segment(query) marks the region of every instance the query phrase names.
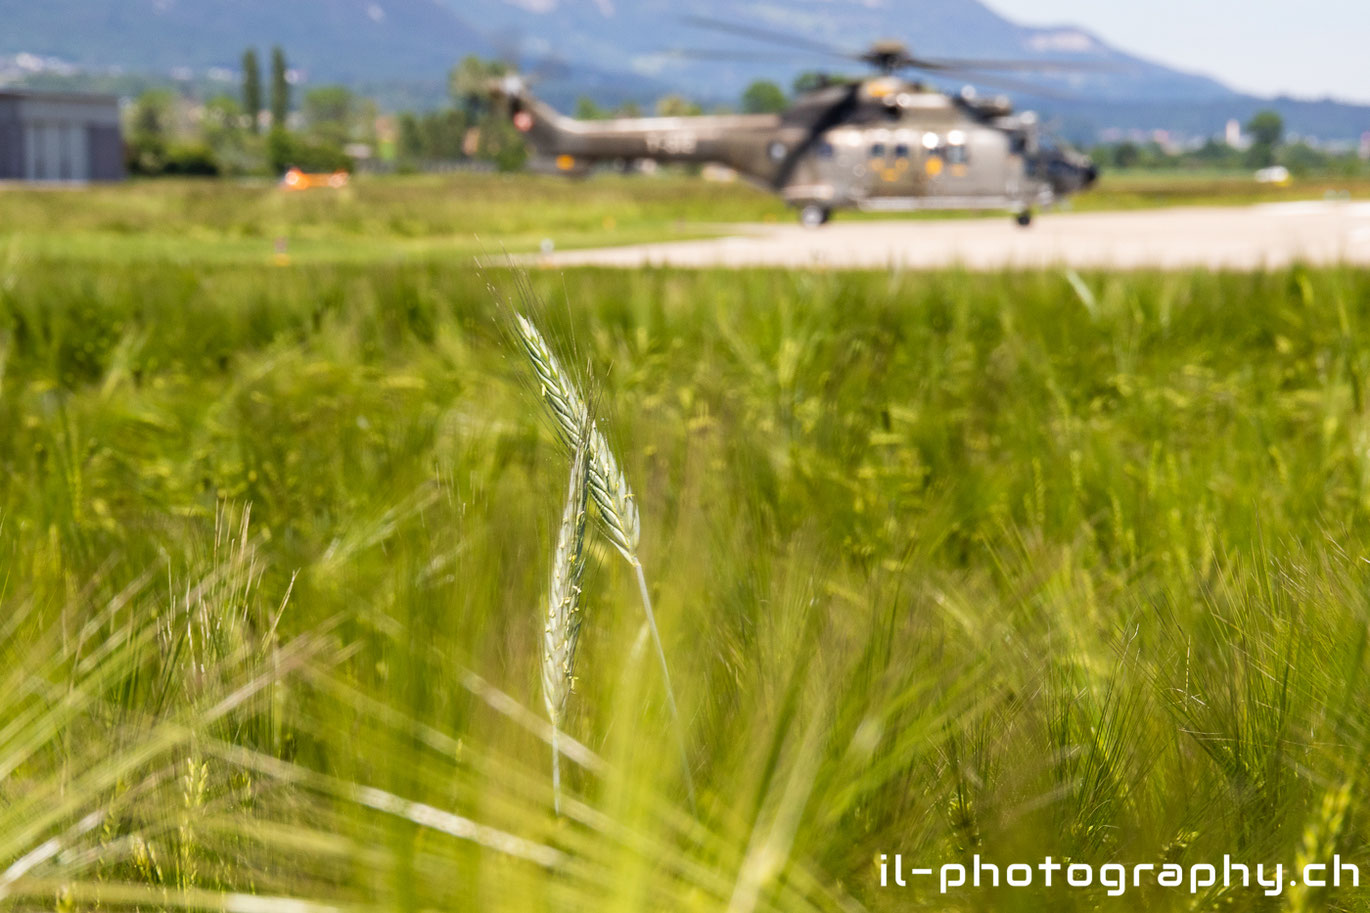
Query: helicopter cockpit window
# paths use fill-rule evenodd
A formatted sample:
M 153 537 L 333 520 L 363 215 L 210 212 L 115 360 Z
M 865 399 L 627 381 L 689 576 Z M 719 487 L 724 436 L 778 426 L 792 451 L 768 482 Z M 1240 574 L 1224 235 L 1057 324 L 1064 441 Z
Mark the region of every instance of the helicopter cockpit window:
M 886 154 L 886 147 L 884 143 L 873 143 L 870 149 L 870 158 L 884 158 Z
M 907 145 L 902 143 L 895 146 L 895 159 L 905 159 L 909 158 L 910 151 Z
M 1018 133 L 1014 133 L 1010 135 L 1010 153 L 1016 155 L 1022 155 L 1026 152 L 1027 144 L 1025 135 Z
M 823 141 L 816 146 L 816 154 L 819 158 L 826 159 L 832 158 L 834 154 L 834 148 L 831 142 Z

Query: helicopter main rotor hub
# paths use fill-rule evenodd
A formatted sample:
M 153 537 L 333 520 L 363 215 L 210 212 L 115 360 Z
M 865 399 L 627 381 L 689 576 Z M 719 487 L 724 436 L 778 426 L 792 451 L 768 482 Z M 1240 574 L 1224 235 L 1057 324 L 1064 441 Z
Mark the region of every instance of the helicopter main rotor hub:
M 864 62 L 886 74 L 890 74 L 912 62 L 912 58 L 908 48 L 903 42 L 890 40 L 876 42 L 859 58 Z

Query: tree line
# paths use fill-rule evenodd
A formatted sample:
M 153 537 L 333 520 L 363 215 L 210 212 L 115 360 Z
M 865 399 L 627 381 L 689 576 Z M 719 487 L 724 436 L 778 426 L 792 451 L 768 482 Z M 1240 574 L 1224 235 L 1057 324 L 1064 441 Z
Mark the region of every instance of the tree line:
M 1260 169 L 1277 165 L 1285 167 L 1295 177 L 1319 175 L 1353 177 L 1366 173 L 1367 167 L 1352 148 L 1336 151 L 1314 146 L 1305 141 L 1287 139 L 1283 118 L 1275 110 L 1265 110 L 1256 113 L 1243 127 L 1241 140 L 1234 144 L 1212 136 L 1200 145 L 1182 149 L 1169 148 L 1156 141 L 1140 142 L 1131 140 L 1097 145 L 1090 150 L 1092 159 L 1105 168 L 1126 170 L 1225 171 Z
M 130 173 L 144 175 L 278 174 L 292 166 L 311 171 L 350 169 L 353 163 L 347 149 L 350 144 L 374 142 L 376 106 L 342 86 L 319 86 L 304 93 L 300 106 L 295 104 L 292 72 L 282 47 L 273 47 L 270 60 L 270 81 L 265 99 L 257 50 L 250 48 L 242 52 L 240 95 L 218 94 L 201 104 L 163 88 L 142 93 L 130 108 L 125 131 L 126 160 Z

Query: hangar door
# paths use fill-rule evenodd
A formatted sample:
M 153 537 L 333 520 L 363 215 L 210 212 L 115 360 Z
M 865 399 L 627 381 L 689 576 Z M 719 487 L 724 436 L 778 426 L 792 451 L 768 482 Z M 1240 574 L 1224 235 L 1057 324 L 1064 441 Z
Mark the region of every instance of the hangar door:
M 67 181 L 83 181 L 92 179 L 88 131 L 82 123 L 55 121 L 36 121 L 25 124 L 25 177 L 30 180 Z

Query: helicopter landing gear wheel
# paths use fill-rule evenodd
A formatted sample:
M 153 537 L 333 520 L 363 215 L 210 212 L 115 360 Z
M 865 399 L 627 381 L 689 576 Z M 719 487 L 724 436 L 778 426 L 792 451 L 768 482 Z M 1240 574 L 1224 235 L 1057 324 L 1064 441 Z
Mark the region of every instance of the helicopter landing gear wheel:
M 815 229 L 830 221 L 831 209 L 812 202 L 802 207 L 799 216 L 800 223 L 806 228 Z
M 1017 225 L 1025 228 L 1030 226 L 1033 217 L 1031 210 L 1025 209 L 1015 214 L 1014 218 Z

